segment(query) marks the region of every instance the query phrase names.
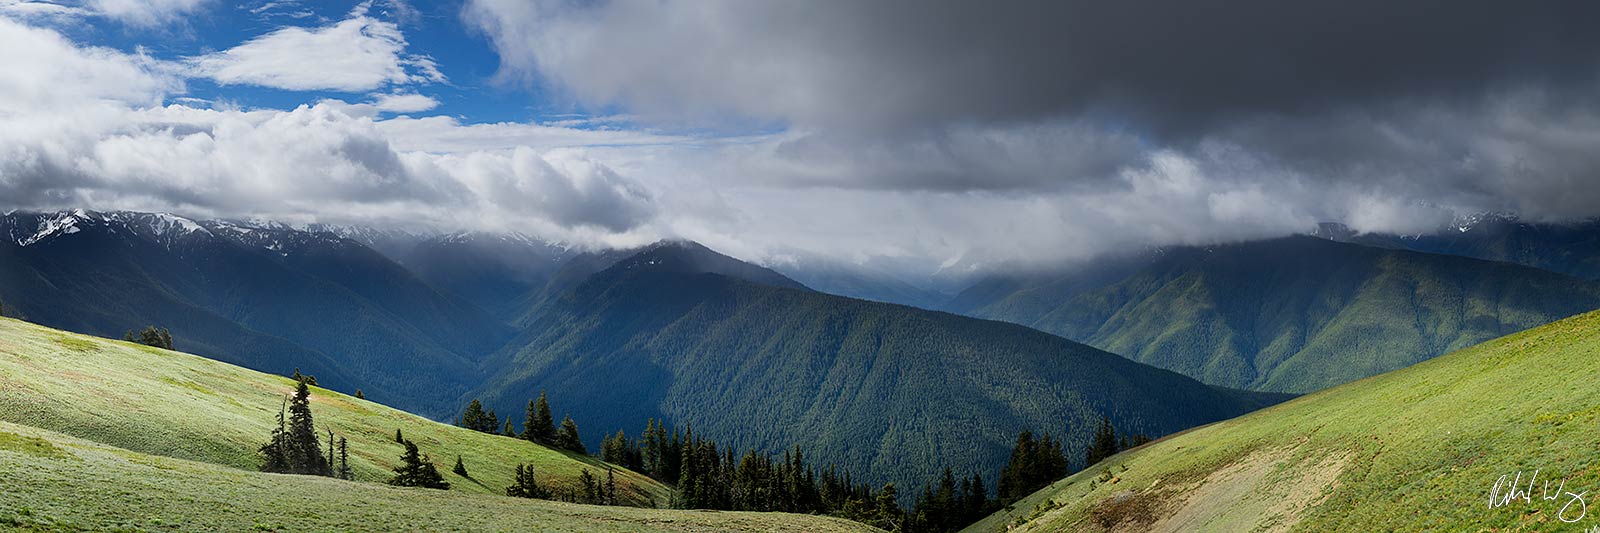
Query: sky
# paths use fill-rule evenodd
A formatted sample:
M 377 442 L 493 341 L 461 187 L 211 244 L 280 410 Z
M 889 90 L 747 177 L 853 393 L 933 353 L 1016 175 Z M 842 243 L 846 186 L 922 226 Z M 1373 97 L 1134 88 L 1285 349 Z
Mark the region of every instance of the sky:
M 1313 4 L 1275 1 L 977 2 L 914 0 L 784 2 L 756 0 L 515 0 L 314 2 L 306 0 L 0 0 L 0 209 L 93 208 L 453 230 L 514 230 L 560 241 L 617 247 L 685 237 L 746 259 L 770 262 L 805 253 L 860 263 L 1040 267 L 1149 246 L 1215 243 L 1289 235 L 1331 220 L 1364 232 L 1430 232 L 1458 216 L 1497 210 L 1552 223 L 1600 216 L 1600 34 L 1589 27 L 1600 7 L 1592 2 L 1350 1 Z

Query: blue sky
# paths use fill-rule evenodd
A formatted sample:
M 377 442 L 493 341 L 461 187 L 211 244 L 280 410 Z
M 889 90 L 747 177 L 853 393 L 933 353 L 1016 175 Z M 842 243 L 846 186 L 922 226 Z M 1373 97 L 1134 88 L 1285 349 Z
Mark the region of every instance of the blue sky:
M 426 114 L 454 116 L 467 123 L 576 121 L 589 117 L 594 110 L 580 106 L 572 99 L 546 94 L 545 84 L 498 81 L 499 57 L 481 31 L 470 29 L 461 21 L 461 1 L 408 3 L 337 1 L 253 0 L 234 4 L 208 1 L 181 17 L 155 26 L 138 25 L 108 17 L 86 17 L 55 26 L 65 34 L 78 41 L 175 62 L 236 47 L 249 41 L 288 28 L 322 29 L 350 18 L 353 10 L 365 5 L 371 18 L 397 25 L 406 40 L 405 53 L 431 58 L 445 81 L 385 86 L 376 90 L 354 91 L 331 89 L 291 90 L 250 83 L 223 84 L 202 77 L 187 79 L 185 92 L 172 98 L 192 98 L 253 108 L 288 109 L 327 98 L 355 102 L 367 101 L 373 93 L 388 90 L 426 95 L 439 103 Z M 606 116 L 607 108 L 600 105 L 597 115 Z

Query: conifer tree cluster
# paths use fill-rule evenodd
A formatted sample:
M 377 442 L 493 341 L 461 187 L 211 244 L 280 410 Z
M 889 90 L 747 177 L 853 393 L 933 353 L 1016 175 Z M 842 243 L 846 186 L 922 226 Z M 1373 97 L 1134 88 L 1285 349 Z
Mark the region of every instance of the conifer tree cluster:
M 535 476 L 534 469 L 531 464 L 519 464 L 515 469 L 515 476 L 513 484 L 506 489 L 506 496 L 527 498 L 550 499 L 551 495 L 548 490 L 539 485 Z
M 486 433 L 524 439 L 547 446 L 583 454 L 588 453 L 579 433 L 577 425 L 569 416 L 564 418 L 559 427 L 555 425 L 546 393 L 542 392 L 537 400 L 529 400 L 522 433 L 517 432 L 510 417 L 500 419 L 493 409 L 486 410 L 480 400 L 473 399 L 457 421 L 458 426 Z
M 1107 417 L 1102 416 L 1095 433 L 1085 453 L 1085 469 L 1119 452 L 1136 447 L 1151 441 L 1150 437 L 1140 434 L 1124 434 L 1119 436 L 1115 428 Z
M 524 426 L 524 430 L 520 437 L 533 442 L 550 446 L 555 444 L 556 432 L 554 422 L 545 392 L 542 390 L 538 399 L 529 401 Z
M 1066 476 L 1069 472 L 1069 464 L 1060 444 L 1048 434 L 1036 439 L 1031 431 L 1022 431 L 1018 436 L 1007 464 L 1002 470 L 998 482 L 998 495 L 1001 502 L 1008 504 Z
M 777 458 L 750 450 L 739 454 L 710 440 L 694 436 L 692 429 L 679 430 L 652 419 L 638 439 L 630 439 L 622 430 L 602 441 L 601 456 L 607 462 L 644 473 L 660 481 L 678 486 L 671 506 L 680 508 L 829 514 L 888 528 L 899 528 L 905 520 L 905 513 L 899 505 L 893 483 L 878 490 L 856 482 L 829 465 L 820 471 L 806 463 L 803 451 L 797 447 Z M 600 486 L 603 495 L 612 489 L 612 482 Z
M 325 457 L 321 448 L 309 402 L 309 389 L 305 381 L 297 381 L 296 393 L 285 402 L 277 417 L 277 424 L 268 443 L 259 448 L 265 462 L 260 470 L 268 472 L 328 476 L 334 475 L 334 466 L 331 462 L 331 455 Z
M 958 482 L 951 469 L 946 468 L 938 483 L 925 487 L 908 517 L 903 531 L 946 532 L 957 531 L 998 510 L 999 504 L 990 498 L 982 477 L 976 473 Z
M 500 420 L 493 410 L 485 411 L 479 399 L 472 399 L 462 416 L 458 421 L 457 426 L 485 433 L 496 434 L 500 431 Z
M 402 464 L 394 469 L 395 474 L 387 483 L 396 486 L 421 487 L 439 489 L 450 489 L 450 484 L 444 480 L 429 456 L 422 454 L 414 442 L 402 438 L 397 429 L 397 437 L 405 448 L 402 458 Z
M 126 331 L 122 340 L 129 342 L 135 342 L 149 346 L 171 350 L 174 349 L 173 339 L 168 329 L 164 328 L 157 328 L 153 325 L 147 327 L 136 335 L 130 330 Z

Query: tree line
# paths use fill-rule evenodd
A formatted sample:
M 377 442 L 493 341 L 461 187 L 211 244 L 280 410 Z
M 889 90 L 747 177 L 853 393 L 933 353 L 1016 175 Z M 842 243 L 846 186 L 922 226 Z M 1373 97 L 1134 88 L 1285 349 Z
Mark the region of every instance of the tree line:
M 1065 445 L 1051 435 L 1020 431 L 1007 463 L 997 475 L 992 498 L 987 481 L 977 472 L 961 478 L 947 467 L 940 478 L 924 485 L 910 507 L 900 505 L 901 493 L 893 482 L 875 488 L 830 465 L 819 467 L 810 463 L 799 445 L 777 456 L 752 450 L 738 451 L 665 422 L 649 419 L 639 437 L 631 437 L 621 430 L 602 439 L 598 457 L 605 462 L 647 475 L 676 489 L 669 505 L 674 508 L 834 515 L 891 531 L 910 533 L 956 531 L 1072 473 Z M 315 385 L 315 378 L 295 371 L 296 392 L 285 400 L 269 442 L 262 446 L 263 471 L 350 479 L 347 440 L 327 430 L 328 446 L 324 455 L 309 405 L 309 385 Z M 542 392 L 537 399 L 528 401 L 522 432 L 473 399 L 456 422 L 460 427 L 517 439 L 582 454 L 586 453 L 575 422 L 567 416 L 557 428 L 546 395 Z M 507 496 L 603 505 L 620 505 L 615 471 L 608 466 L 602 476 L 583 468 L 576 485 L 558 489 L 540 482 L 532 464 L 517 464 L 513 483 L 504 489 Z M 394 440 L 405 448 L 390 484 L 445 489 L 450 488 L 431 459 L 397 429 Z M 1150 441 L 1141 434 L 1119 434 L 1108 418 L 1103 416 L 1086 446 L 1081 467 L 1087 468 L 1119 452 Z M 470 480 L 466 466 L 458 455 L 452 471 Z
M 456 422 L 457 426 L 485 433 L 520 438 L 551 447 L 581 454 L 588 454 L 577 426 L 570 416 L 565 416 L 558 429 L 555 424 L 546 394 L 542 390 L 539 397 L 528 401 L 522 432 L 517 432 L 509 416 L 502 421 L 492 409 L 486 411 L 478 399 L 473 399 Z
M 159 328 L 153 326 L 148 326 L 137 335 L 131 330 L 127 330 L 123 336 L 122 340 L 170 350 L 174 349 L 173 339 L 169 330 L 165 328 Z

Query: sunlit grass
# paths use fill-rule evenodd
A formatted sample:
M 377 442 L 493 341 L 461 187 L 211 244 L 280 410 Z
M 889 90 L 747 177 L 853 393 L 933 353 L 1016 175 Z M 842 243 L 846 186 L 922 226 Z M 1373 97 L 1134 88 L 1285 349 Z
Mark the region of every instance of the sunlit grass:
M 0 319 L 0 420 L 55 431 L 128 450 L 254 470 L 259 464 L 258 447 L 266 441 L 284 396 L 292 392 L 293 381 L 190 355 L 112 340 L 66 333 L 15 320 Z M 565 453 L 524 441 L 465 430 L 331 391 L 313 388 L 312 405 L 318 426 L 348 439 L 351 465 L 357 481 L 380 482 L 388 479 L 403 450 L 393 438 L 397 429 L 431 455 L 455 491 L 500 494 L 511 482 L 517 463 L 532 463 L 543 481 L 556 488 L 574 488 L 580 471 L 586 468 L 603 478 L 606 465 L 592 458 Z M 619 493 L 635 505 L 664 505 L 670 500 L 670 489 L 639 474 L 618 470 Z M 463 478 L 449 472 L 459 454 L 472 478 Z
M 1571 493 L 1600 489 L 1600 341 L 1600 313 L 1590 313 L 1488 342 L 1403 369 L 1320 392 L 1232 420 L 1213 424 L 1113 457 L 1097 467 L 1067 478 L 972 527 L 968 531 L 999 531 L 1022 522 L 1031 531 L 1099 530 L 1095 508 L 1119 492 L 1148 499 L 1157 517 L 1169 514 L 1189 497 L 1225 493 L 1230 483 L 1248 483 L 1238 495 L 1201 502 L 1211 508 L 1208 522 L 1189 530 L 1242 531 L 1279 527 L 1302 531 L 1512 531 L 1577 530 L 1600 524 L 1600 506 L 1578 523 L 1562 523 L 1555 516 L 1571 497 L 1542 501 L 1542 480 L 1530 500 L 1496 508 L 1488 506 L 1490 489 L 1500 475 L 1531 474 L 1537 468 L 1553 494 L 1563 479 Z M 1315 473 L 1317 466 L 1342 461 L 1333 482 L 1302 504 L 1284 507 L 1276 504 L 1292 500 L 1295 482 Z M 1258 477 L 1213 475 L 1262 458 L 1272 458 L 1272 468 Z M 1600 498 L 1589 492 L 1591 505 Z

